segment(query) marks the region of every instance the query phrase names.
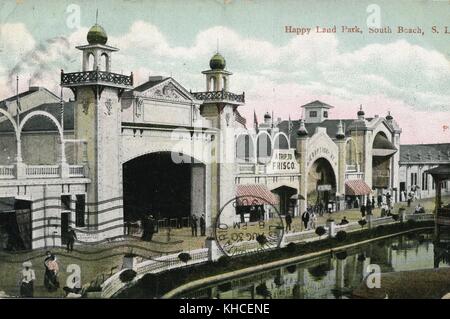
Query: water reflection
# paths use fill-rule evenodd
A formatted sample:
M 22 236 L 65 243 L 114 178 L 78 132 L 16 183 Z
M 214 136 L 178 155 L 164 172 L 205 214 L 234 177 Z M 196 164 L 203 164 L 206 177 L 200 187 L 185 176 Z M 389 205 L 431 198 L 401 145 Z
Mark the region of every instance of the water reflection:
M 376 264 L 380 266 L 382 272 L 404 271 L 408 270 L 425 269 L 450 266 L 448 250 L 443 247 L 433 247 L 432 233 L 415 233 L 379 241 L 352 249 L 345 252 L 325 256 L 297 264 L 283 267 L 239 278 L 217 285 L 208 286 L 188 293 L 179 297 L 196 298 L 218 298 L 222 299 L 235 298 L 259 299 L 270 298 L 297 299 L 318 298 L 322 299 L 349 298 L 353 289 L 360 285 L 366 275 L 367 265 Z

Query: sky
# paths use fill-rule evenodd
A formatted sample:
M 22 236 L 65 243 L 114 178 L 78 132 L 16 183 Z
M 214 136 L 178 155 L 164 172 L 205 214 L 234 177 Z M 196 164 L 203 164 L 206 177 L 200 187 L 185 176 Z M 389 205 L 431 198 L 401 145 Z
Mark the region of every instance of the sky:
M 219 0 L 154 0 L 150 1 L 138 0 L 72 1 L 56 0 L 1 0 L 0 5 L 0 99 L 14 95 L 17 75 L 20 79 L 19 91 L 24 91 L 31 85 L 45 86 L 59 95 L 59 71 L 72 72 L 81 70 L 81 53 L 74 46 L 85 44 L 87 31 L 95 22 L 98 8 L 98 22 L 108 33 L 108 44 L 121 49 L 112 56 L 112 71 L 129 75 L 132 71 L 137 84 L 145 82 L 149 75 L 171 76 L 186 88 L 195 91 L 205 91 L 205 81 L 201 71 L 208 69 L 209 59 L 218 49 L 227 61 L 227 70 L 233 72 L 230 82 L 230 91 L 237 93 L 246 92 L 246 104 L 239 109 L 251 127 L 255 111 L 261 122 L 264 113 L 273 111 L 276 118 L 298 120 L 302 115 L 301 105 L 317 99 L 334 106 L 330 113 L 330 118 L 354 118 L 361 104 L 367 117 L 376 115 L 385 116 L 389 110 L 402 129 L 401 143 L 450 143 L 450 34 L 444 34 L 446 25 L 450 33 L 450 1 L 431 1 L 359 1 Z M 316 26 L 340 29 L 343 25 L 362 28 L 363 33 L 316 33 Z M 285 32 L 285 26 L 313 28 L 308 36 Z M 368 34 L 368 28 L 375 25 L 381 27 L 390 26 L 394 34 Z M 397 34 L 397 26 L 408 28 L 420 27 L 424 34 Z M 438 33 L 432 33 L 432 26 L 437 26 Z M 68 89 L 64 96 L 71 97 Z

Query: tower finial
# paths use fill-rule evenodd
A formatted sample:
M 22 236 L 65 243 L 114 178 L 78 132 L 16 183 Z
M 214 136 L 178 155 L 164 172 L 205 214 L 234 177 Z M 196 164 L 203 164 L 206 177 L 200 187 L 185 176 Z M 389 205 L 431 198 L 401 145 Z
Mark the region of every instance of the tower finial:
M 216 53 L 219 53 L 219 40 L 217 37 L 217 42 Z
M 96 21 L 95 23 L 97 26 L 98 22 L 98 9 L 97 7 L 96 14 Z

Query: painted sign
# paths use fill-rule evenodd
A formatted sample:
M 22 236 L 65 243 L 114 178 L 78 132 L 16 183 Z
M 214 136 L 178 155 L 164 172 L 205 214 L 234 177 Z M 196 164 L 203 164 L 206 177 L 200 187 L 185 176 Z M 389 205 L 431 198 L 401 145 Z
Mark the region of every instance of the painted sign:
M 330 149 L 324 146 L 318 146 L 318 147 L 314 149 L 308 154 L 307 161 L 307 166 L 309 166 L 317 159 L 321 157 L 323 157 L 329 159 L 332 163 L 332 164 L 336 166 L 337 164 L 337 159 L 334 153 L 335 152 L 330 151 Z
M 271 161 L 267 166 L 267 173 L 271 174 L 278 173 L 298 173 L 299 171 L 298 165 L 295 157 L 294 150 L 274 150 L 274 152 Z

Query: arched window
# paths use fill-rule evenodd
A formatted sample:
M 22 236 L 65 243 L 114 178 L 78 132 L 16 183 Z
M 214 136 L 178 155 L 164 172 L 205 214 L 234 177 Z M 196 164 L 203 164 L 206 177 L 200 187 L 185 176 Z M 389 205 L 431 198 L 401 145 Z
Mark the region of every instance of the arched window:
M 95 62 L 95 58 L 93 53 L 89 53 L 87 57 L 87 70 L 89 71 L 93 71 L 94 69 Z
M 109 57 L 107 53 L 103 53 L 102 55 L 101 53 L 99 69 L 101 71 L 109 71 Z
M 272 141 L 270 135 L 265 132 L 261 134 L 258 134 L 257 141 L 257 159 L 259 163 L 265 164 L 270 162 L 272 155 Z
M 236 157 L 238 162 L 253 162 L 254 160 L 254 154 L 253 156 L 254 148 L 253 141 L 251 137 L 247 134 L 242 134 L 237 137 L 236 142 Z
M 226 90 L 228 89 L 228 86 L 227 79 L 224 75 L 222 78 L 223 84 L 223 89 Z
M 346 148 L 346 163 L 348 170 L 356 170 L 357 159 L 356 156 L 356 148 L 354 140 L 350 139 L 347 141 Z
M 210 91 L 216 91 L 216 79 L 213 75 L 210 79 Z

